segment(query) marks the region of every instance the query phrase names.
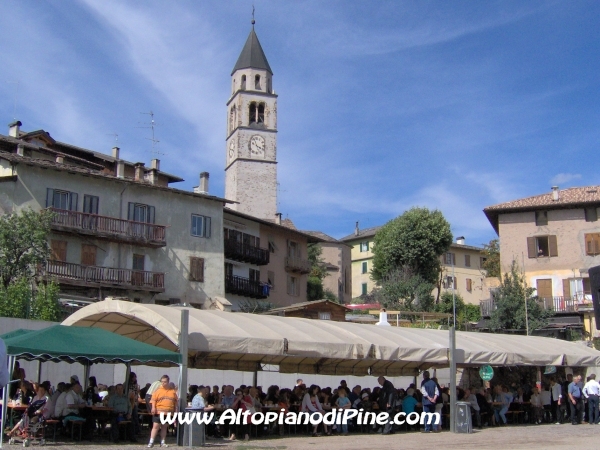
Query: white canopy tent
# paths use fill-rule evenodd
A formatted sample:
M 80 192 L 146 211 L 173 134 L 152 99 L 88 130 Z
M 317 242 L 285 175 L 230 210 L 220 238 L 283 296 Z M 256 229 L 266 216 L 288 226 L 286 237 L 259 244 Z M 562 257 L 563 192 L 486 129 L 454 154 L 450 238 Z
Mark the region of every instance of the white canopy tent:
M 281 373 L 289 373 L 345 375 L 414 375 L 421 369 L 449 366 L 449 331 L 395 327 L 378 327 L 371 325 L 196 309 L 189 308 L 188 352 L 189 367 L 251 371 L 259 370 L 260 364 L 278 365 Z M 487 364 L 495 366 L 532 365 L 600 366 L 600 353 L 581 344 L 540 337 L 464 332 L 456 332 L 456 362 L 459 367 L 477 366 Z M 113 300 L 107 300 L 86 306 L 65 320 L 64 325 L 99 327 L 146 343 L 172 350 L 178 349 L 181 307 L 170 307 Z

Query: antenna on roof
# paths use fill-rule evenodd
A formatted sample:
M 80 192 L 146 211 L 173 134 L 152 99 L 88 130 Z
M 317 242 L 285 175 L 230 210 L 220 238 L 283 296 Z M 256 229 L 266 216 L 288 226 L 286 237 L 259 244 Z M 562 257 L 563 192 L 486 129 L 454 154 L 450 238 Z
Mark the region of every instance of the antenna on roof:
M 140 128 L 151 129 L 152 137 L 146 139 L 151 141 L 152 145 L 151 154 L 154 156 L 161 155 L 165 154 L 157 150 L 157 145 L 160 141 L 155 138 L 155 127 L 159 125 L 154 121 L 154 114 L 152 110 L 148 113 L 141 112 L 140 114 L 145 114 L 150 116 L 150 123 L 140 123 L 148 126 L 135 127 Z
M 17 118 L 17 110 L 18 94 L 20 83 L 21 82 L 17 80 L 15 81 L 7 81 L 7 83 L 16 85 L 14 92 L 13 109 L 13 118 L 16 122 Z
M 114 136 L 115 138 L 115 146 L 118 142 L 118 134 L 116 133 L 108 133 L 105 135 Z
M 251 23 L 253 26 L 254 28 L 255 20 L 255 8 L 253 4 L 252 9 L 252 18 Z
M 281 202 L 280 201 L 280 193 L 283 192 L 287 192 L 286 190 L 282 190 L 281 187 L 281 185 L 278 181 L 277 184 L 277 211 L 280 211 Z

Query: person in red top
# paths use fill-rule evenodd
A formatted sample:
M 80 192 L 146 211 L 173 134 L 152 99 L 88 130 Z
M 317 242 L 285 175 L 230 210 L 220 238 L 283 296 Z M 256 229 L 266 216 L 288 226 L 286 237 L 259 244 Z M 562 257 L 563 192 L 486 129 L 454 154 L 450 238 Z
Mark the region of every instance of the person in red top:
M 242 414 L 246 411 L 254 412 L 253 401 L 251 396 L 247 394 L 244 394 L 242 390 L 238 388 L 235 392 L 235 399 L 233 403 L 232 408 L 235 410 L 241 409 Z M 237 432 L 238 436 L 244 435 L 244 440 L 247 441 L 249 440 L 248 423 L 249 418 L 244 418 L 243 423 L 237 426 Z M 233 432 L 229 440 L 234 440 L 237 438 Z
M 166 375 L 161 376 L 161 386 L 153 392 L 150 402 L 151 404 L 151 412 L 153 416 L 153 426 L 149 443 L 147 448 L 152 448 L 154 445 L 154 441 L 160 429 L 161 439 L 160 447 L 165 447 L 169 446 L 165 442 L 168 426 L 168 424 L 161 424 L 160 419 L 160 413 L 174 413 L 178 412 L 178 399 L 177 392 L 170 385 L 170 378 Z

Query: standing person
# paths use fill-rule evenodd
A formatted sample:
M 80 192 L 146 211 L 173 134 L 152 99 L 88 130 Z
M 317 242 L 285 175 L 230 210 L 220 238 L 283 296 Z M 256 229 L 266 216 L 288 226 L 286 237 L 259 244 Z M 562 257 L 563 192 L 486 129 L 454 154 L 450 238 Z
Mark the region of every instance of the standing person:
M 562 424 L 562 415 L 561 404 L 563 400 L 562 393 L 562 387 L 559 383 L 558 384 L 553 376 L 550 380 L 551 407 L 554 418 L 556 424 Z
M 163 375 L 160 380 L 161 386 L 153 392 L 150 402 L 153 419 L 152 417 L 153 426 L 149 443 L 147 448 L 152 448 L 154 445 L 154 441 L 160 430 L 161 440 L 160 447 L 169 447 L 165 442 L 168 427 L 167 423 L 161 425 L 160 418 L 160 413 L 174 413 L 178 412 L 178 397 L 176 392 L 171 386 L 168 375 Z
M 381 375 L 378 379 L 378 383 L 381 385 L 381 389 L 379 393 L 378 403 L 381 411 L 384 411 L 388 413 L 390 418 L 383 428 L 382 434 L 392 434 L 393 409 L 396 402 L 397 391 L 392 383 Z
M 423 413 L 435 413 L 435 407 L 437 399 L 440 394 L 436 383 L 430 377 L 429 371 L 423 371 L 423 380 L 421 384 L 421 391 L 423 398 L 422 397 Z M 425 426 L 425 432 L 432 432 L 432 424 L 426 421 Z M 455 398 L 451 398 L 451 401 L 455 401 Z
M 138 409 L 140 397 L 140 388 L 138 384 L 136 372 L 131 372 L 129 379 L 129 399 L 132 407 L 131 414 L 133 425 L 133 430 L 134 436 L 140 433 L 140 429 Z
M 592 373 L 589 377 L 589 380 L 584 387 L 582 391 L 583 395 L 588 399 L 588 424 L 597 424 L 600 422 L 599 411 L 599 407 L 600 385 L 596 380 L 596 375 Z
M 579 385 L 582 376 L 578 375 L 573 377 L 573 381 L 568 385 L 568 394 L 570 402 L 571 420 L 572 425 L 581 424 L 582 420 L 583 406 L 583 397 L 582 390 Z

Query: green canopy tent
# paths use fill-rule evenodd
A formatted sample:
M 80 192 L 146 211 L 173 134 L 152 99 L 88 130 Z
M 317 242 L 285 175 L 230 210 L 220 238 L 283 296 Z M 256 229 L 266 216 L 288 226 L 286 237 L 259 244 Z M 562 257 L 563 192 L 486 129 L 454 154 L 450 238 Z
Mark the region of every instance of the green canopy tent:
M 152 365 L 179 365 L 181 361 L 181 354 L 147 344 L 98 328 L 56 325 L 42 330 L 32 331 L 19 329 L 0 336 L 5 343 L 9 360 L 9 368 L 11 375 L 16 358 L 30 360 L 74 363 L 79 362 L 89 368 L 90 363 L 124 363 L 129 368 L 132 363 Z M 4 429 L 4 419 L 6 415 L 6 401 L 2 401 L 2 429 Z M 3 398 L 6 399 L 8 394 L 8 386 L 4 386 Z M 2 441 L 0 436 L 0 448 Z

